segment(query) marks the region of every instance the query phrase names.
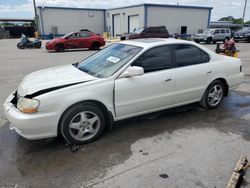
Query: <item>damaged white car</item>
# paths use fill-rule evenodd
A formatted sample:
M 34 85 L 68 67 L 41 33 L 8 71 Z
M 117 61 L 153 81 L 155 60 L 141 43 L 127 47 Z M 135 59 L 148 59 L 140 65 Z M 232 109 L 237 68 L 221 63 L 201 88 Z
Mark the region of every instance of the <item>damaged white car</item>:
M 230 90 L 236 88 L 242 82 L 243 78 L 241 63 L 239 59 L 218 55 L 204 47 L 193 42 L 171 39 L 141 39 L 137 40 L 126 41 L 113 44 L 91 56 L 79 63 L 51 68 L 32 73 L 26 76 L 17 89 L 11 93 L 4 103 L 4 112 L 12 127 L 19 134 L 28 139 L 38 139 L 55 137 L 61 134 L 67 141 L 78 144 L 83 144 L 93 141 L 103 133 L 104 129 L 109 127 L 116 121 L 140 115 L 191 103 L 198 102 L 204 107 L 210 109 L 217 107 Z

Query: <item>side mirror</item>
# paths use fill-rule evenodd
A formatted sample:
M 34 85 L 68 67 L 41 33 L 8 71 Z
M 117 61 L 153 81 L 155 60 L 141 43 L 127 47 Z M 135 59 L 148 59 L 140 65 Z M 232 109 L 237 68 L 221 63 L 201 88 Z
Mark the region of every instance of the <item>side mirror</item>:
M 128 77 L 139 76 L 144 74 L 144 69 L 142 67 L 136 66 L 131 66 L 129 67 L 122 73 L 120 77 Z

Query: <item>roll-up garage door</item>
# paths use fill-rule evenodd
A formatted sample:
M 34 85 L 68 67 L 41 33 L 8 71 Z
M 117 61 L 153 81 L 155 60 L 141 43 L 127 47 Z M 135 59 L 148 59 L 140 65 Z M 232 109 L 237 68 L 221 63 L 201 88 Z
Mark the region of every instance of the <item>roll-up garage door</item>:
M 139 15 L 132 15 L 134 16 L 129 16 L 129 33 L 133 32 L 134 29 L 139 28 Z
M 113 36 L 117 36 L 117 35 L 121 34 L 120 27 L 120 14 L 117 14 L 113 15 Z

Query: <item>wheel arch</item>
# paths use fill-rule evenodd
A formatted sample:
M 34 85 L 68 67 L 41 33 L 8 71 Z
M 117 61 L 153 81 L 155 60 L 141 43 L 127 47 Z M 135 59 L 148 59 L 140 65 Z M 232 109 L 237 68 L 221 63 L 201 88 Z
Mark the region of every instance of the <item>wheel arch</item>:
M 62 118 L 66 112 L 75 106 L 80 104 L 84 105 L 84 103 L 90 103 L 94 104 L 100 108 L 104 115 L 105 116 L 106 126 L 108 129 L 112 129 L 113 124 L 114 120 L 114 118 L 112 112 L 110 112 L 106 106 L 101 102 L 96 100 L 83 100 L 85 101 L 80 101 L 71 105 L 62 112 L 64 113 L 62 113 L 58 122 L 57 129 L 57 135 L 60 135 L 61 133 L 60 128 L 62 127 L 60 127 L 62 119 Z
M 215 79 L 211 82 L 210 83 L 210 84 L 215 81 L 217 80 L 222 82 L 224 84 L 225 88 L 225 92 L 224 96 L 228 96 L 229 91 L 229 87 L 227 82 L 225 78 L 220 77 Z

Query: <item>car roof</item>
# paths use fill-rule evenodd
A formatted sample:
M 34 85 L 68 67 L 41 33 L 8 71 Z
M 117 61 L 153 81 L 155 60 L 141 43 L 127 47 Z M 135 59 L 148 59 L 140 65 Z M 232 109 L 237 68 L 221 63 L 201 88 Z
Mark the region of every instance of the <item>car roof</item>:
M 171 44 L 178 44 L 182 43 L 191 44 L 196 44 L 192 41 L 189 41 L 177 39 L 171 38 L 163 39 L 165 38 L 145 38 L 143 39 L 137 39 L 122 41 L 118 43 L 130 45 L 132 45 L 145 48 L 150 48 L 156 46 Z

